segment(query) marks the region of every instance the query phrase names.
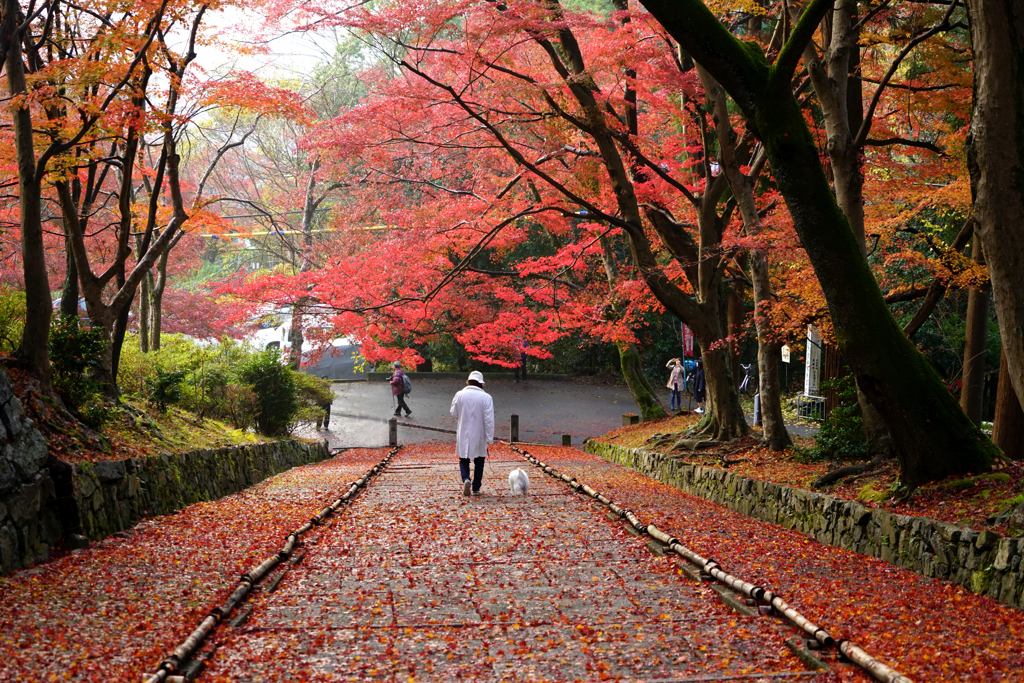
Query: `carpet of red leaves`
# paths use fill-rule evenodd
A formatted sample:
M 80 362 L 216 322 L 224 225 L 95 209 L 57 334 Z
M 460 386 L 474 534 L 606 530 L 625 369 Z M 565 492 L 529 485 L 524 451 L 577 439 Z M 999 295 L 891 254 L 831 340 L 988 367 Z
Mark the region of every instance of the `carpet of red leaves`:
M 348 451 L 346 457 L 291 470 L 237 494 L 216 501 L 192 505 L 176 514 L 143 521 L 131 533 L 106 538 L 85 550 L 72 552 L 55 560 L 0 579 L 0 681 L 35 683 L 42 681 L 139 681 L 148 668 L 153 670 L 237 584 L 239 575 L 279 549 L 287 535 L 381 459 L 380 451 Z
M 916 681 L 1024 681 L 1024 612 L 940 580 L 928 579 L 873 558 L 821 544 L 797 532 L 754 520 L 622 468 L 609 466 L 597 472 L 592 465 L 594 456 L 565 449 L 531 446 L 526 449 L 542 461 L 586 483 L 647 521 L 678 537 L 685 546 L 720 563 L 725 570 L 748 581 L 775 590 L 804 615 L 839 638 L 850 638 L 873 656 Z
M 979 530 L 988 529 L 1003 535 L 1007 534 L 1005 520 L 991 519 L 1004 513 L 1011 505 L 1024 501 L 1024 462 L 1007 461 L 997 464 L 990 473 L 976 477 L 954 477 L 917 488 L 906 501 L 885 495 L 894 491 L 899 472 L 896 463 L 887 464 L 870 476 L 849 481 L 843 480 L 820 491 L 850 500 L 858 500 L 871 507 L 880 507 L 895 513 L 925 517 Z M 671 455 L 694 464 L 723 468 L 741 476 L 811 490 L 814 480 L 833 469 L 833 463 L 812 462 L 795 450 L 776 453 L 760 446 L 755 438 L 750 437 L 702 452 L 672 451 Z M 599 440 L 628 447 L 644 447 L 652 435 L 681 432 L 696 423 L 697 416 L 684 415 L 620 428 L 603 436 Z M 800 446 L 810 446 L 810 439 L 796 439 Z M 877 494 L 883 500 L 869 500 Z

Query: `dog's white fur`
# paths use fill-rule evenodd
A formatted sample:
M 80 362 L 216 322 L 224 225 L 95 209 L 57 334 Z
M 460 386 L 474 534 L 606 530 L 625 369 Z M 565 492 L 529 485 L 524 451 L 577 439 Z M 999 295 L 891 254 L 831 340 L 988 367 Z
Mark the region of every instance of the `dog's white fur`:
M 529 491 L 529 479 L 527 473 L 520 468 L 516 468 L 510 473 L 508 478 L 510 491 L 515 495 L 528 495 Z

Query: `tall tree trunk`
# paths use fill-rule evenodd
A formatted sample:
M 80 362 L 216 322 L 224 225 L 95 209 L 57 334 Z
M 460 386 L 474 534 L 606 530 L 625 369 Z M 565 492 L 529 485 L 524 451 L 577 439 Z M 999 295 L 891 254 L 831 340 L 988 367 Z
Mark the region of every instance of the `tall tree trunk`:
M 993 440 L 1008 458 L 1015 460 L 1024 460 L 1024 411 L 1018 398 L 1009 380 L 1009 371 L 1005 350 L 1001 356 L 997 387 L 997 393 L 993 431 Z
M 150 289 L 152 277 L 149 273 L 142 278 L 139 299 L 139 338 L 140 350 L 143 354 L 149 352 L 150 301 Z
M 41 392 L 55 396 L 52 385 L 52 371 L 48 351 L 49 331 L 52 314 L 51 292 L 46 268 L 41 217 L 41 185 L 37 173 L 31 114 L 26 102 L 16 102 L 12 108 L 14 142 L 17 156 L 22 255 L 26 301 L 26 316 L 19 354 L 32 374 L 39 379 Z M 27 93 L 24 66 L 19 36 L 15 36 L 10 45 L 6 62 L 10 94 L 16 98 Z M 5 13 L 17 15 L 19 4 L 11 0 L 7 0 Z
M 299 370 L 301 366 L 303 338 L 303 308 L 306 302 L 306 298 L 304 297 L 296 301 L 292 306 L 291 321 L 291 325 L 289 333 L 289 365 L 295 370 Z
M 982 401 L 985 377 L 987 342 L 988 308 L 988 295 L 984 286 L 969 288 L 968 299 L 961 396 L 961 406 L 966 414 L 975 424 L 980 426 L 982 417 Z M 983 265 L 985 261 L 980 238 L 976 233 L 972 246 L 972 257 L 979 264 Z
M 771 326 L 764 309 L 769 304 L 771 295 L 768 266 L 765 255 L 759 251 L 753 251 L 750 256 L 753 291 L 755 303 L 755 322 L 758 338 L 759 399 L 761 411 L 763 442 L 770 450 L 779 451 L 793 444 L 784 422 L 779 377 L 779 353 L 780 345 L 771 339 Z
M 762 439 L 764 444 L 773 450 L 781 450 L 792 444 L 783 418 L 778 372 L 778 345 L 771 337 L 771 328 L 765 310 L 772 300 L 767 255 L 762 249 L 755 248 L 750 251 L 749 257 L 754 304 L 754 318 L 758 341 L 759 398 L 761 409 Z M 754 178 L 742 173 L 733 133 L 729 124 L 728 103 L 724 90 L 711 74 L 698 65 L 698 73 L 714 108 L 723 170 L 737 203 L 742 218 L 745 233 L 752 237 L 761 234 L 762 225 L 754 197 Z M 752 165 L 758 167 L 761 160 L 755 160 Z
M 170 246 L 161 253 L 157 263 L 157 274 L 151 286 L 151 314 L 150 345 L 153 351 L 157 351 L 161 349 L 162 316 L 162 300 L 167 281 L 167 264 L 170 251 L 177 242 L 176 238 Z
M 1010 381 L 1020 402 L 1024 403 L 1024 77 L 1024 4 L 1010 0 L 968 0 L 974 60 L 974 108 L 967 141 L 967 158 L 974 200 L 974 213 L 984 248 Z
M 64 316 L 78 316 L 80 296 L 77 269 L 75 264 L 73 251 L 71 243 L 67 236 L 67 231 L 65 227 L 65 254 L 66 276 L 62 288 L 60 312 Z
M 774 64 L 768 65 L 763 55 L 738 41 L 699 0 L 641 0 L 652 13 L 697 61 L 729 91 L 764 145 L 778 186 L 792 215 L 794 226 L 823 289 L 841 352 L 853 370 L 859 386 L 883 416 L 899 453 L 902 484 L 911 487 L 950 475 L 986 471 L 999 451 L 964 414 L 926 358 L 916 349 L 892 317 L 855 236 L 830 187 L 802 111 L 790 88 L 794 71 L 822 16 L 834 6 L 832 0 L 810 0 Z

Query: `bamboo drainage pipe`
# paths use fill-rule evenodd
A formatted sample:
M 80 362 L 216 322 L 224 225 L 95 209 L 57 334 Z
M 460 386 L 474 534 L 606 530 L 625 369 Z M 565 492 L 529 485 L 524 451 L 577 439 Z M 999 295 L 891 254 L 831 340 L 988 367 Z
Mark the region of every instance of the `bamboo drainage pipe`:
M 588 485 L 580 483 L 576 478 L 557 471 L 510 442 L 510 448 L 521 455 L 529 462 L 553 478 L 561 480 L 576 491 L 582 492 L 601 503 L 639 532 L 647 535 L 665 544 L 675 553 L 698 567 L 705 574 L 735 591 L 745 595 L 757 602 L 766 604 L 824 647 L 835 647 L 843 656 L 883 683 L 913 683 L 912 680 L 878 661 L 847 639 L 836 640 L 829 633 L 806 618 L 774 592 L 743 580 L 728 573 L 714 560 L 705 558 L 682 545 L 679 539 L 651 524 L 645 524 L 630 510 L 621 507 Z
M 219 623 L 228 617 L 241 603 L 257 584 L 279 565 L 290 558 L 301 536 L 320 524 L 348 502 L 378 474 L 384 469 L 400 447 L 395 447 L 377 464 L 358 479 L 350 484 L 348 490 L 330 505 L 324 508 L 303 525 L 288 535 L 284 546 L 276 553 L 242 575 L 236 588 L 222 606 L 213 608 L 209 614 L 189 636 L 166 658 L 162 661 L 157 671 L 146 678 L 144 683 L 167 683 L 180 677 L 172 675 L 181 664 L 193 656 Z

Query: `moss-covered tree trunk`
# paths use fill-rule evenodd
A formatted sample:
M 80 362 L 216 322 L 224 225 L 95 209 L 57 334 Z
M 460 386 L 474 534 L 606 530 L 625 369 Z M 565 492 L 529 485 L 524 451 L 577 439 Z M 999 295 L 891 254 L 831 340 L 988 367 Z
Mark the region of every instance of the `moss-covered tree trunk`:
M 641 358 L 635 344 L 619 341 L 616 345 L 619 354 L 622 373 L 632 397 L 639 409 L 642 419 L 646 421 L 664 418 L 666 413 L 655 391 L 648 381 L 642 368 Z
M 890 313 L 849 224 L 836 201 L 821 164 L 817 148 L 790 86 L 799 58 L 822 16 L 833 6 L 833 0 L 812 0 L 772 66 L 756 48 L 736 40 L 699 0 L 641 0 L 691 56 L 714 76 L 736 101 L 764 144 L 776 181 L 793 218 L 794 225 L 822 287 L 833 323 L 840 351 L 855 373 L 859 387 L 882 413 L 897 448 L 903 484 L 913 486 L 953 474 L 987 471 L 998 450 L 965 414 L 922 354 L 913 346 Z

